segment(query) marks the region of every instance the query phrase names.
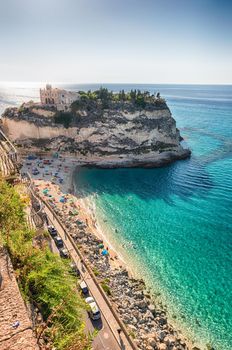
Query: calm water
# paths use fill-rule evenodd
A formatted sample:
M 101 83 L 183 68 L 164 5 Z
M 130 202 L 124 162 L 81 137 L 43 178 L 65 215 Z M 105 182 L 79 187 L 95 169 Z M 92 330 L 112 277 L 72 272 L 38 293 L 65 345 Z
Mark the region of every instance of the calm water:
M 138 88 L 159 91 L 166 98 L 183 136 L 192 150 L 191 160 L 181 161 L 161 169 L 83 170 L 76 175 L 76 182 L 86 194 L 95 198 L 99 222 L 124 258 L 133 263 L 138 273 L 142 274 L 155 293 L 168 307 L 170 318 L 199 342 L 213 344 L 216 349 L 231 350 L 232 338 L 232 178 L 232 86 L 191 86 L 169 85 L 143 85 Z M 38 98 L 37 86 L 26 86 L 20 89 L 0 87 L 0 112 L 6 105 L 21 103 L 23 99 Z M 66 87 L 74 89 L 90 89 L 98 86 L 82 86 L 74 85 Z M 114 90 L 119 90 L 119 85 L 107 86 Z M 125 89 L 139 86 L 127 85 Z

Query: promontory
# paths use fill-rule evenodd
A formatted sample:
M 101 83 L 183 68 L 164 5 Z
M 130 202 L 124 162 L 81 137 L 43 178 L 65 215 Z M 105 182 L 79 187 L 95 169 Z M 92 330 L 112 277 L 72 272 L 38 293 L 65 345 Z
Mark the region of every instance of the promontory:
M 190 150 L 183 147 L 181 143 L 181 137 L 175 121 L 165 100 L 161 98 L 159 93 L 153 94 L 136 90 L 128 92 L 122 91 L 114 93 L 104 88 L 98 90 L 85 92 L 80 90 L 76 95 L 76 100 L 63 108 L 57 108 L 54 101 L 47 98 L 39 103 L 29 102 L 22 105 L 18 108 L 14 107 L 6 109 L 2 116 L 2 127 L 6 134 L 20 147 L 38 151 L 65 152 L 73 153 L 81 160 L 84 165 L 107 168 L 120 167 L 159 167 L 179 159 L 184 159 L 190 156 Z

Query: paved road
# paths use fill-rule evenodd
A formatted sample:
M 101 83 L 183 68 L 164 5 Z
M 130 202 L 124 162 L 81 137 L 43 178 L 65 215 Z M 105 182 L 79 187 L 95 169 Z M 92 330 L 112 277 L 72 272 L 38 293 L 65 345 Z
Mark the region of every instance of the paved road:
M 94 340 L 92 344 L 94 350 L 103 350 L 121 349 L 116 341 L 114 337 L 111 333 L 111 331 L 103 315 L 102 314 L 102 319 L 98 321 L 92 321 L 89 317 L 87 312 L 85 312 L 84 317 L 86 325 L 87 332 L 93 333 L 95 329 L 99 332 L 97 334 L 94 338 Z M 53 253 L 59 255 L 59 250 L 56 245 L 53 239 L 51 237 L 50 244 L 50 248 Z
M 73 246 L 59 222 L 54 218 L 53 214 L 47 206 L 45 206 L 44 210 L 48 217 L 51 224 L 55 226 L 59 234 L 64 241 L 65 245 L 68 250 L 71 257 L 78 267 L 81 273 L 82 277 L 85 281 L 90 291 L 97 303 L 101 311 L 102 316 L 101 321 L 92 321 L 86 314 L 87 327 L 92 333 L 96 329 L 99 331 L 93 342 L 93 350 L 133 350 L 122 332 L 119 338 L 117 331 L 120 327 L 120 326 L 105 301 L 92 278 L 82 264 L 78 255 L 74 249 Z

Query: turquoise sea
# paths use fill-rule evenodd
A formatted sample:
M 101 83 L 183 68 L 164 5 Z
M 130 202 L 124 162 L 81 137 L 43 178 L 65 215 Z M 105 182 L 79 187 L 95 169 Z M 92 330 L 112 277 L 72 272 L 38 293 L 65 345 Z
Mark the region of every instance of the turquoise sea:
M 192 151 L 191 159 L 177 162 L 164 168 L 156 169 L 128 169 L 106 170 L 84 169 L 76 174 L 76 185 L 82 190 L 83 196 L 94 198 L 98 220 L 109 239 L 128 263 L 132 263 L 137 273 L 143 276 L 158 298 L 166 304 L 170 318 L 176 325 L 199 343 L 213 345 L 216 350 L 232 350 L 232 344 L 232 86 L 162 85 L 131 85 L 105 85 L 114 90 L 136 88 L 159 91 L 166 99 L 183 137 Z M 38 91 L 36 87 L 27 86 L 22 90 L 0 87 L 0 109 L 10 104 L 20 103 L 23 98 L 29 99 L 38 97 Z M 79 89 L 86 89 L 98 87 L 91 85 L 67 85 L 66 88 Z
M 144 277 L 148 284 L 166 305 L 171 319 L 180 328 L 199 343 L 213 345 L 215 349 L 232 350 L 232 87 L 200 86 L 167 86 L 158 88 L 166 98 L 183 136 L 192 151 L 191 160 L 181 161 L 161 169 L 152 169 L 84 170 L 77 174 L 76 183 L 89 195 L 94 194 L 98 219 L 102 227 L 115 246 L 127 261 L 136 264 L 136 271 Z

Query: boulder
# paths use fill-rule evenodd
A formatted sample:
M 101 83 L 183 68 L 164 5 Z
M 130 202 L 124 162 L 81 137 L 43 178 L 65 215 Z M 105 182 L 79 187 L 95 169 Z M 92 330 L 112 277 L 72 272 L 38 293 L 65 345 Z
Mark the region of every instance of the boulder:
M 167 348 L 166 344 L 162 343 L 160 345 L 159 343 L 159 348 L 157 349 L 162 350 L 167 350 Z
M 148 344 L 153 348 L 155 348 L 157 343 L 156 342 L 154 338 L 148 338 Z

